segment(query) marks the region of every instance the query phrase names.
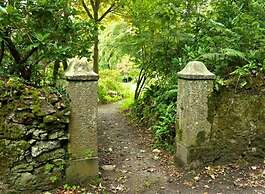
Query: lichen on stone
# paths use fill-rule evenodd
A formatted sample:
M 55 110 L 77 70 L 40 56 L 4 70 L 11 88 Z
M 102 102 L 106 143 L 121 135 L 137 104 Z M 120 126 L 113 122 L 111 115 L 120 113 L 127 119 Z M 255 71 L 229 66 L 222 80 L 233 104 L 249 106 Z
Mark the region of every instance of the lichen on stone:
M 0 81 L 0 159 L 0 179 L 5 181 L 5 184 L 8 185 L 7 192 L 11 191 L 15 193 L 28 193 L 39 190 L 52 189 L 61 181 L 64 174 L 64 166 L 66 158 L 67 140 L 68 136 L 67 134 L 68 126 L 67 122 L 69 115 L 63 113 L 69 112 L 68 102 L 67 98 L 57 93 L 55 89 L 40 88 L 36 88 L 27 85 L 17 78 L 13 78 L 5 79 L 1 78 Z M 49 163 L 55 166 L 48 174 L 43 171 L 44 166 Z M 61 106 L 56 105 L 57 103 Z

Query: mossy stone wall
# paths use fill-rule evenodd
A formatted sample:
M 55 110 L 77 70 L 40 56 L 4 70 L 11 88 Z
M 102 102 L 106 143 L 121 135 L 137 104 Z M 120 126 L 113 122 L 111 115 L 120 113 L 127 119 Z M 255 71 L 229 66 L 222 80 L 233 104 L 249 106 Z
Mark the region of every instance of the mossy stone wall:
M 263 162 L 265 158 L 265 81 L 264 76 L 257 77 L 252 77 L 247 79 L 247 86 L 243 88 L 237 87 L 236 81 L 231 81 L 228 86 L 222 88 L 219 92 L 215 92 L 209 99 L 209 108 L 208 119 L 212 126 L 210 136 L 209 142 L 202 147 L 195 145 L 191 147 L 191 152 L 190 161 L 200 161 L 204 164 L 221 164 L 233 162 L 248 163 Z
M 70 112 L 66 98 L 50 89 L 38 89 L 24 84 L 20 81 L 14 78 L 0 79 L 0 169 L 0 193 L 28 193 L 52 189 L 63 180 L 65 169 L 68 137 L 67 132 Z

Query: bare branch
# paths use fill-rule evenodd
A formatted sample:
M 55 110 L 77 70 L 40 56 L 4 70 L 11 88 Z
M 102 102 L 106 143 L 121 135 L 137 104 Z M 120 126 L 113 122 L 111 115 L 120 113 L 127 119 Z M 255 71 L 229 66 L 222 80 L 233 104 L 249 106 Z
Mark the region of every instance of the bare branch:
M 84 0 L 82 0 L 82 5 L 84 8 L 89 18 L 93 20 L 94 19 L 87 6 L 88 5 L 86 5 Z
M 105 13 L 98 19 L 99 22 L 103 20 L 107 15 L 108 14 L 113 11 L 113 9 L 115 5 L 114 3 L 108 8 L 110 9 L 107 9 Z
M 95 13 L 95 4 L 94 0 L 90 0 L 90 3 Z

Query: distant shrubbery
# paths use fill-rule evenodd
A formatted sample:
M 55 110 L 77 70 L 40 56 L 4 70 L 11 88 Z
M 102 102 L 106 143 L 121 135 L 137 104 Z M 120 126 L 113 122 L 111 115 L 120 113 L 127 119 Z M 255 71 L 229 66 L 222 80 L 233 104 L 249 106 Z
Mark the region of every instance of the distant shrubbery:
M 115 70 L 103 70 L 100 72 L 99 87 L 98 95 L 100 103 L 107 103 L 116 102 L 125 98 L 131 97 L 132 93 L 128 87 L 127 88 L 123 82 L 122 84 L 122 76 L 121 76 L 119 71 Z

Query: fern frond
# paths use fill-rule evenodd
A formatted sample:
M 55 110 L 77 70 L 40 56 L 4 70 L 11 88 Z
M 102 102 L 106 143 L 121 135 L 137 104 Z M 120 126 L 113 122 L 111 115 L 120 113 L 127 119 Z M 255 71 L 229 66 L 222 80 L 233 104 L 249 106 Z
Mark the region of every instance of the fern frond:
M 233 58 L 231 57 L 233 57 L 241 59 L 247 61 L 246 56 L 243 52 L 233 49 L 227 48 L 226 49 L 222 49 L 222 52 L 225 56 Z
M 218 59 L 221 55 L 220 53 L 208 53 L 204 54 L 198 57 L 197 59 L 199 59 L 210 60 L 210 61 Z

